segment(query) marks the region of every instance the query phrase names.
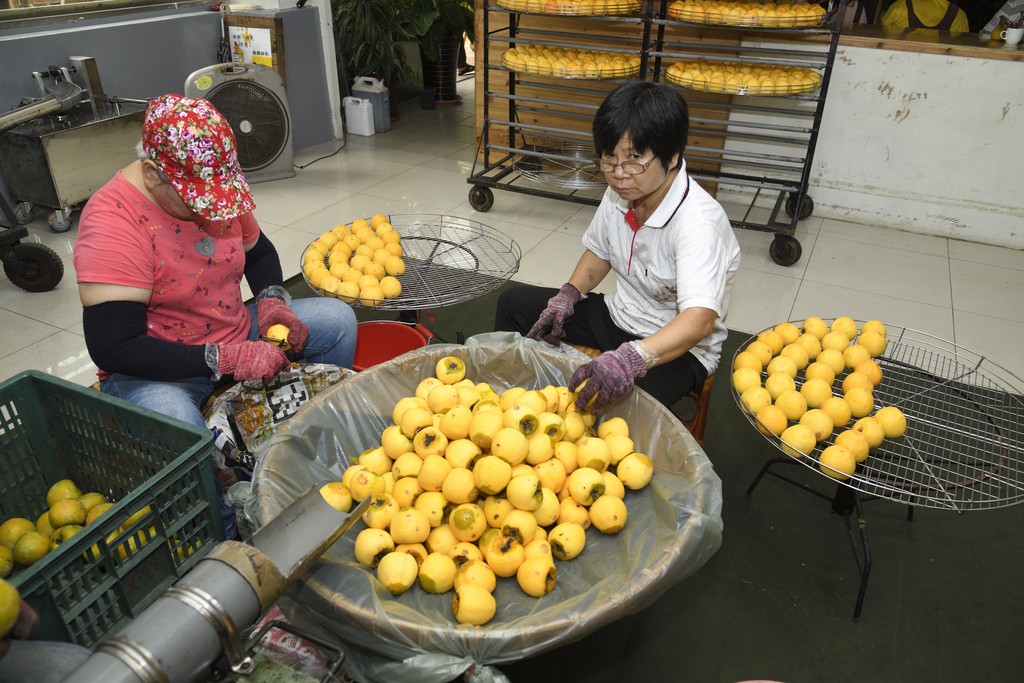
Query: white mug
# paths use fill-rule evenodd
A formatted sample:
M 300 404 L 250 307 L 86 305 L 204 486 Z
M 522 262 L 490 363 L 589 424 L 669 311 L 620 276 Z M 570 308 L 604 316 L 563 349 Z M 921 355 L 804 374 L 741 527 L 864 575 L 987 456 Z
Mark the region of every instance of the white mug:
M 1022 38 L 1024 38 L 1024 27 L 1018 28 L 1007 28 L 1001 31 L 999 37 L 1004 41 L 1006 46 L 1015 46 L 1021 42 Z

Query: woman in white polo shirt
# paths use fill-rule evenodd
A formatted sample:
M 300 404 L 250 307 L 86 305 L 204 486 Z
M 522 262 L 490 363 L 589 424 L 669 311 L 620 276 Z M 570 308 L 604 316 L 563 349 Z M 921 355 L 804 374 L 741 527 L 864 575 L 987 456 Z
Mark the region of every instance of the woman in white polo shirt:
M 593 399 L 591 410 L 599 411 L 638 385 L 668 407 L 702 383 L 717 368 L 726 331 L 725 323 L 731 287 L 740 261 L 740 250 L 728 218 L 718 202 L 687 175 L 683 157 L 688 131 L 688 111 L 684 99 L 669 85 L 632 81 L 613 90 L 598 109 L 593 124 L 593 138 L 599 164 L 610 184 L 583 239 L 584 251 L 566 284 L 559 289 L 524 286 L 505 291 L 499 299 L 494 329 L 516 331 L 555 345 L 563 341 L 600 349 L 604 353 L 577 369 L 567 384 L 573 391 L 586 379 L 577 401 L 582 409 Z M 616 290 L 608 296 L 590 293 L 613 270 L 616 276 Z

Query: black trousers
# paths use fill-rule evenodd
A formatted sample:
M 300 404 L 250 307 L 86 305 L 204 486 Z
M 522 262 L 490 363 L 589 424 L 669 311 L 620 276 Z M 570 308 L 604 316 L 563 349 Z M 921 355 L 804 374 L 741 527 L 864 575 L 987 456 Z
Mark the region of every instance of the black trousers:
M 602 351 L 613 350 L 623 343 L 640 338 L 616 326 L 611 317 L 602 294 L 591 293 L 574 306 L 574 314 L 566 323 L 563 342 L 596 348 Z M 670 409 L 678 400 L 703 384 L 708 372 L 695 356 L 688 352 L 679 358 L 651 369 L 635 383 Z M 505 290 L 499 297 L 494 325 L 495 331 L 515 331 L 525 336 L 547 306 L 548 300 L 558 293 L 557 289 L 526 285 Z

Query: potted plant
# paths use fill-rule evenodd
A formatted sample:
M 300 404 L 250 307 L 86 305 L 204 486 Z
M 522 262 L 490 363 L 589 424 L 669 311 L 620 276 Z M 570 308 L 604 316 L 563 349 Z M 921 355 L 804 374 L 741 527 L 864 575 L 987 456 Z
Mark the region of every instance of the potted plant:
M 410 31 L 418 39 L 423 67 L 424 88 L 435 88 L 437 102 L 459 101 L 455 90 L 458 54 L 463 34 L 473 35 L 474 9 L 472 0 L 404 0 Z
M 417 40 L 402 3 L 391 0 L 333 0 L 335 39 L 336 50 L 350 79 L 365 76 L 378 78 L 388 85 L 414 80 L 416 74 L 409 64 L 403 41 Z M 346 83 L 345 88 L 351 87 L 351 83 Z
M 444 40 L 453 36 L 461 38 L 463 33 L 473 35 L 474 9 L 472 0 L 405 0 L 407 5 L 410 30 L 418 39 L 422 54 L 430 61 L 437 61 L 440 55 L 440 49 Z

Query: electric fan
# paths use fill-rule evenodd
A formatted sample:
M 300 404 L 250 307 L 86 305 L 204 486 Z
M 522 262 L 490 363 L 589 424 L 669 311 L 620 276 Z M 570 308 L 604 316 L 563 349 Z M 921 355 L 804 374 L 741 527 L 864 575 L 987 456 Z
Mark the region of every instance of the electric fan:
M 294 176 L 292 127 L 286 92 L 280 76 L 274 69 L 258 64 L 234 63 L 222 63 L 203 68 L 192 73 L 185 82 L 185 97 L 206 99 L 218 109 L 230 124 L 236 138 L 239 161 L 249 184 Z

